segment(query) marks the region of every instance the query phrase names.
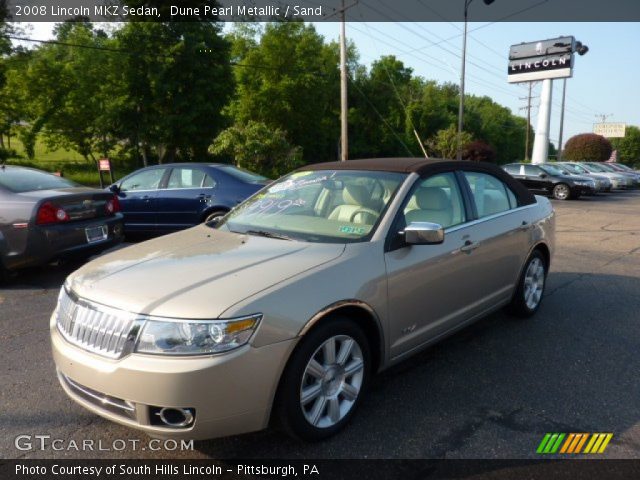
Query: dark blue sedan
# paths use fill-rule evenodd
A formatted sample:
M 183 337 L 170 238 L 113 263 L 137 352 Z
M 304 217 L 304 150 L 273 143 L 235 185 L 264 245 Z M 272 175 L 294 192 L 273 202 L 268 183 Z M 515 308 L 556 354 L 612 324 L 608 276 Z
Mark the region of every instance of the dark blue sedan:
M 200 223 L 212 221 L 222 217 L 232 208 L 270 182 L 267 178 L 231 165 L 221 164 L 181 163 L 147 167 L 132 173 L 109 187 L 118 196 L 124 219 L 125 233 L 161 234 L 190 227 Z

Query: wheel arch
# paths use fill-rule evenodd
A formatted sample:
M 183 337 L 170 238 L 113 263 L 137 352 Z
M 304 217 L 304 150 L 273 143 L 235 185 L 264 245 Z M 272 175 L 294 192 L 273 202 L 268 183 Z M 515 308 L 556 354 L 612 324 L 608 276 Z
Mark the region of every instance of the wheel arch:
M 276 420 L 274 412 L 278 405 L 282 387 L 284 373 L 294 353 L 300 345 L 300 341 L 312 330 L 337 316 L 344 316 L 354 321 L 362 330 L 369 342 L 372 359 L 371 374 L 376 373 L 384 363 L 386 353 L 382 325 L 378 316 L 374 309 L 366 303 L 355 299 L 347 299 L 330 304 L 313 315 L 304 325 L 297 336 L 299 341 L 289 354 L 275 388 L 267 422 L 267 426 Z
M 517 279 L 518 283 L 522 277 L 525 268 L 534 251 L 540 251 L 543 256 L 545 260 L 545 264 L 547 275 L 550 267 L 551 257 L 551 251 L 547 244 L 543 241 L 539 241 L 530 249 L 521 267 Z M 517 290 L 517 284 L 513 291 L 512 298 L 516 294 Z
M 365 302 L 354 299 L 349 299 L 336 302 L 322 309 L 310 318 L 299 332 L 298 337 L 303 337 L 310 331 L 325 321 L 339 315 L 344 316 L 352 320 L 360 327 L 367 338 L 371 349 L 372 359 L 372 373 L 377 372 L 384 363 L 385 355 L 385 349 L 384 336 L 381 322 L 378 315 L 372 307 Z
M 206 220 L 207 216 L 214 212 L 218 211 L 222 211 L 226 213 L 227 213 L 231 210 L 228 206 L 220 205 L 215 205 L 217 206 L 208 207 L 204 210 L 200 216 L 202 221 Z

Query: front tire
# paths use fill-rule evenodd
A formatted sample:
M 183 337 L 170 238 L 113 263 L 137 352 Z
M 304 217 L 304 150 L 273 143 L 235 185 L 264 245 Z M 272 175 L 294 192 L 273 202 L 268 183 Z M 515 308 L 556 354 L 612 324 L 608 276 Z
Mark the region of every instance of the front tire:
M 562 183 L 556 184 L 553 189 L 553 197 L 558 200 L 567 200 L 572 198 L 570 187 L 567 184 Z
M 222 210 L 218 210 L 220 211 L 215 211 L 207 213 L 204 218 L 203 222 L 207 224 L 209 224 L 213 222 L 218 222 L 229 212 Z
M 283 428 L 292 437 L 307 441 L 319 441 L 336 434 L 350 421 L 362 398 L 369 380 L 371 365 L 370 347 L 365 335 L 359 326 L 345 317 L 334 317 L 310 331 L 296 348 L 284 372 L 277 400 L 278 417 Z
M 522 318 L 528 318 L 535 314 L 540 307 L 546 284 L 547 270 L 547 263 L 545 258 L 539 250 L 535 250 L 531 255 L 526 263 L 520 278 L 516 291 L 512 300 L 507 308 L 510 313 Z

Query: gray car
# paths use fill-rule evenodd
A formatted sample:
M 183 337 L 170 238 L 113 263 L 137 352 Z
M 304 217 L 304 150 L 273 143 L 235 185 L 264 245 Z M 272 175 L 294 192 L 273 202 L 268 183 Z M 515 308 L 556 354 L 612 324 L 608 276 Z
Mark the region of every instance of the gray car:
M 231 211 L 215 228 L 205 224 L 104 255 L 75 271 L 64 284 L 50 326 L 53 355 L 62 388 L 74 401 L 101 416 L 158 437 L 209 438 L 264 429 L 275 419 L 293 436 L 311 441 L 326 438 L 343 428 L 357 409 L 372 375 L 400 361 L 503 306 L 518 316 L 532 316 L 540 306 L 554 249 L 554 211 L 548 199 L 535 196 L 500 168 L 489 164 L 408 158 L 361 160 L 310 165 L 272 183 Z
M 72 181 L 36 169 L 2 165 L 0 169 L 0 276 L 4 277 L 10 271 L 25 267 L 45 264 L 53 260 L 75 256 L 86 257 L 110 247 L 122 240 L 122 216 L 119 212 L 118 202 L 112 193 L 80 186 Z

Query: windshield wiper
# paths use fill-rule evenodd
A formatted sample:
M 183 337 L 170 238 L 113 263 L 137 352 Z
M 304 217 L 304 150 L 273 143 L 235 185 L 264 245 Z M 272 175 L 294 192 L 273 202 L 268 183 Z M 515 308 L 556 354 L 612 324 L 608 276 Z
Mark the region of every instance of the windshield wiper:
M 270 238 L 285 240 L 292 241 L 293 239 L 286 235 L 263 230 L 247 230 L 243 233 L 245 234 L 259 236 Z

